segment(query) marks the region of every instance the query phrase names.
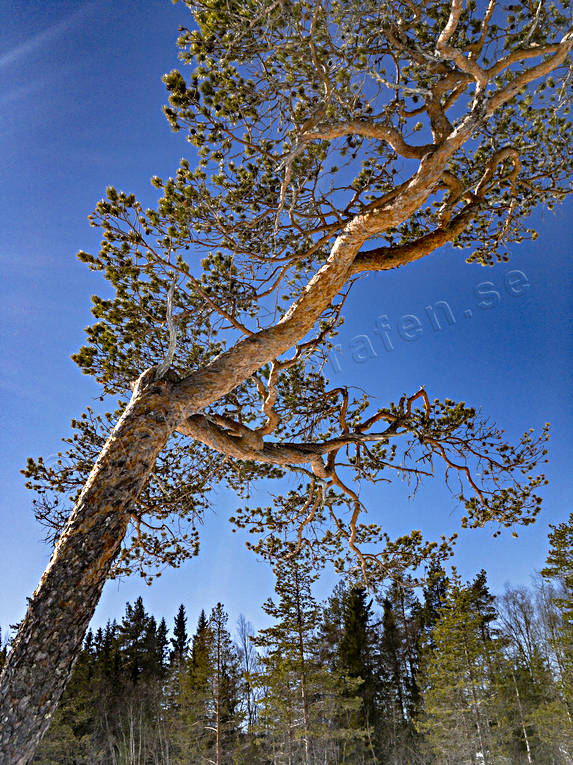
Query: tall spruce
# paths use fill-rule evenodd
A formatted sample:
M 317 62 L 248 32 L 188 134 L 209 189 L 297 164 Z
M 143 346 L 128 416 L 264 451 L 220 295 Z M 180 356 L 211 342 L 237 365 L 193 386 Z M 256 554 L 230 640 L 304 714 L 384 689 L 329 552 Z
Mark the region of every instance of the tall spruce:
M 376 734 L 379 721 L 379 709 L 378 700 L 380 684 L 376 671 L 377 657 L 377 638 L 372 619 L 372 600 L 364 587 L 352 586 L 345 593 L 342 603 L 342 634 L 338 649 L 338 666 L 340 671 L 360 684 L 352 692 L 359 696 L 361 703 L 354 716 L 353 726 L 365 735 L 361 738 L 354 742 L 354 756 L 357 762 L 375 762 Z
M 210 649 L 212 642 L 212 633 L 204 610 L 202 610 L 193 637 L 187 671 L 184 676 L 180 702 L 182 712 L 184 735 L 181 751 L 189 753 L 190 761 L 193 765 L 215 757 L 215 738 L 212 726 L 211 701 L 211 677 L 214 671 Z
M 0 671 L 5 662 L 7 653 L 7 644 L 2 633 L 2 629 L 0 627 Z
M 239 697 L 241 683 L 238 653 L 227 628 L 228 616 L 221 603 L 217 603 L 210 614 L 209 625 L 211 636 L 210 652 L 212 668 L 210 689 L 212 710 L 211 723 L 215 733 L 215 765 L 227 765 L 233 761 L 236 753 L 240 727 L 242 722 Z
M 189 644 L 189 638 L 187 630 L 187 619 L 184 605 L 181 603 L 174 621 L 173 634 L 171 642 L 170 662 L 178 665 L 182 664 L 186 657 Z
M 416 600 L 410 605 L 412 613 L 406 612 L 406 600 L 408 596 L 399 585 L 391 589 L 388 597 L 384 598 L 382 619 L 380 627 L 377 668 L 379 690 L 378 733 L 378 748 L 382 762 L 391 765 L 398 765 L 408 759 L 413 763 L 418 761 L 414 754 L 418 745 L 417 736 L 413 723 L 413 717 L 418 708 L 417 664 L 418 637 L 411 622 L 419 626 L 418 612 L 414 605 L 419 605 Z

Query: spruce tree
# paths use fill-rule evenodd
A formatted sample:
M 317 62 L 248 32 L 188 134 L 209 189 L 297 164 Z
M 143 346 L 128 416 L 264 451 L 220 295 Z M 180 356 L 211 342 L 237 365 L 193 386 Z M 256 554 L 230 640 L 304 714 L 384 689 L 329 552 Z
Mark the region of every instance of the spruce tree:
M 2 631 L 0 627 L 0 672 L 5 662 L 7 653 L 7 645 L 3 638 Z
M 214 759 L 215 749 L 215 738 L 211 723 L 212 718 L 211 711 L 211 678 L 214 671 L 210 649 L 213 639 L 212 633 L 204 610 L 202 610 L 199 617 L 196 630 L 192 638 L 191 652 L 182 687 L 180 703 L 183 717 L 184 739 L 181 746 L 183 751 L 189 754 L 191 764 L 200 763 L 206 759 Z
M 211 661 L 214 670 L 211 675 L 212 723 L 215 733 L 215 765 L 225 765 L 232 762 L 236 750 L 241 719 L 239 706 L 240 679 L 238 653 L 227 628 L 228 616 L 221 603 L 217 603 L 210 614 L 209 623 L 212 639 L 210 647 Z
M 169 643 L 168 630 L 165 618 L 162 617 L 157 627 L 155 638 L 155 659 L 156 673 L 160 676 L 164 676 L 168 665 L 169 649 Z
M 164 704 L 166 709 L 167 723 L 167 736 L 170 743 L 171 756 L 174 762 L 178 763 L 183 756 L 186 741 L 185 730 L 185 712 L 183 702 L 183 694 L 189 662 L 189 636 L 187 630 L 187 621 L 185 607 L 181 604 L 174 620 L 173 633 L 170 643 L 169 662 L 164 690 Z
M 411 633 L 411 627 L 408 623 L 409 618 L 401 609 L 404 599 L 400 587 L 394 587 L 383 601 L 383 611 L 378 652 L 377 670 L 379 690 L 378 729 L 378 749 L 384 763 L 399 765 L 407 756 L 413 761 L 413 753 L 416 747 L 416 735 L 412 719 L 418 704 L 418 691 L 416 677 L 418 658 L 413 652 L 417 646 L 417 636 Z M 411 638 L 414 642 L 412 646 L 408 643 Z
M 361 698 L 361 703 L 354 716 L 353 725 L 361 735 L 354 744 L 354 757 L 361 762 L 375 762 L 375 749 L 377 745 L 377 730 L 379 726 L 379 679 L 376 672 L 377 656 L 376 634 L 372 621 L 372 600 L 364 588 L 359 586 L 351 586 L 345 594 L 342 604 L 342 634 L 338 649 L 338 667 L 342 673 L 360 684 L 351 691 Z
M 186 657 L 188 648 L 189 640 L 187 629 L 187 621 L 184 604 L 181 604 L 174 621 L 173 636 L 171 639 L 171 651 L 169 655 L 171 664 L 181 665 Z

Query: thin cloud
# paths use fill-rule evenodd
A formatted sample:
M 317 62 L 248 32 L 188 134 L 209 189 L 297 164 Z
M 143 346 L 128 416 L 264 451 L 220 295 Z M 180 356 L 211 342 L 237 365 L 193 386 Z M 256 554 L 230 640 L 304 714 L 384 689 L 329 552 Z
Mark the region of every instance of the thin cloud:
M 40 50 L 55 39 L 69 30 L 93 9 L 94 4 L 91 2 L 85 4 L 76 10 L 69 16 L 55 23 L 46 29 L 32 36 L 23 42 L 17 45 L 7 52 L 0 56 L 0 67 L 8 66 L 17 62 Z

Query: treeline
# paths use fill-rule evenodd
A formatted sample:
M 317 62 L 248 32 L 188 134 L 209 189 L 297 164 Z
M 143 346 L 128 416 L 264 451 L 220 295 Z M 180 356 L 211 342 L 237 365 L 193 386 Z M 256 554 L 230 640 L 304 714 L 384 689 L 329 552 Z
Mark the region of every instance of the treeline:
M 358 585 L 339 583 L 326 602 L 318 604 L 313 596 L 314 573 L 305 561 L 284 561 L 276 567 L 276 596 L 262 607 L 273 620 L 272 626 L 257 632 L 241 616 L 233 640 L 224 607 L 219 603 L 190 631 L 183 604 L 171 629 L 146 612 L 142 599 L 127 605 L 123 619 L 87 635 L 66 694 L 33 762 L 39 765 L 182 765 L 200 763 L 266 765 L 411 764 L 520 763 L 565 764 L 573 762 L 573 614 L 572 518 L 552 531 L 548 563 L 534 588 L 509 588 L 499 599 L 490 594 L 484 570 L 466 584 L 454 573 L 432 572 L 422 593 L 394 582 L 377 598 Z

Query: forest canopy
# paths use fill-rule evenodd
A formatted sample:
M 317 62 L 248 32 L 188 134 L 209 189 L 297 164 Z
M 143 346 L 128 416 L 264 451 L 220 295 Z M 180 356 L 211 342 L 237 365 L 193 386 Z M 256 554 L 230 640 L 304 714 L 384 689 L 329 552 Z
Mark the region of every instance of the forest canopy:
M 340 580 L 325 602 L 314 597 L 316 573 L 298 558 L 275 567 L 275 595 L 262 605 L 271 625 L 258 630 L 241 615 L 234 630 L 222 604 L 200 612 L 194 632 L 185 605 L 180 605 L 170 633 L 165 620 L 147 614 L 141 598 L 126 607 L 124 617 L 88 633 L 67 691 L 36 758 L 45 765 L 91 765 L 129 758 L 134 750 L 157 765 L 203 763 L 207 758 L 220 765 L 249 761 L 250 765 L 348 765 L 455 763 L 481 759 L 486 763 L 568 763 L 573 742 L 569 716 L 572 702 L 571 625 L 567 623 L 573 592 L 568 580 L 561 537 L 572 532 L 573 516 L 553 531 L 547 569 L 532 587 L 507 587 L 497 598 L 489 589 L 485 569 L 465 583 L 454 569 L 448 578 L 435 570 L 422 591 L 394 582 L 375 597 L 356 581 Z

